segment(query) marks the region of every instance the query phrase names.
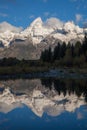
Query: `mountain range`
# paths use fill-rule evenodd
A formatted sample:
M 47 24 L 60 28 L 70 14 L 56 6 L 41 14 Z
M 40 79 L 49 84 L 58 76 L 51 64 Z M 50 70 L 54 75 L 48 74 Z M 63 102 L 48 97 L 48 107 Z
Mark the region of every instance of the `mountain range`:
M 74 24 L 74 22 L 70 21 L 69 21 L 65 23 L 62 22 L 56 18 L 51 18 L 49 19 L 45 22 L 44 23 L 40 17 L 36 19 L 30 24 L 30 26 L 25 29 L 21 28 L 22 27 L 17 27 L 13 26 L 10 24 L 6 22 L 2 22 L 0 25 L 0 58 L 7 57 L 16 57 L 19 59 L 39 59 L 41 52 L 42 51 L 46 48 L 50 47 L 48 46 L 54 47 L 58 42 L 63 43 L 61 42 L 66 42 L 66 44 L 69 42 L 74 44 L 77 40 L 78 41 L 82 42 L 84 38 L 84 35 L 87 30 L 87 28 L 84 29 L 79 27 L 79 26 Z

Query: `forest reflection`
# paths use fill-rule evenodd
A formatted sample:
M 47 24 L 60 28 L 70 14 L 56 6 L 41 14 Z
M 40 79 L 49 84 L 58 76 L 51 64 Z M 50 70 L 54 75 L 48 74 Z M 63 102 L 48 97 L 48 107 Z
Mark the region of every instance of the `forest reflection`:
M 46 88 L 47 86 L 51 91 L 53 88 L 54 86 L 54 88 L 58 93 L 59 96 L 62 92 L 65 97 L 67 93 L 68 94 L 71 95 L 72 94 L 76 94 L 79 98 L 82 94 L 83 96 L 84 97 L 86 102 L 87 102 L 87 80 L 85 79 L 80 80 L 82 79 L 78 80 L 80 79 L 59 79 L 55 78 L 57 79 L 53 78 L 55 79 L 51 78 L 45 78 L 47 79 L 43 78 L 45 79 L 41 79 L 42 86 L 43 84 Z

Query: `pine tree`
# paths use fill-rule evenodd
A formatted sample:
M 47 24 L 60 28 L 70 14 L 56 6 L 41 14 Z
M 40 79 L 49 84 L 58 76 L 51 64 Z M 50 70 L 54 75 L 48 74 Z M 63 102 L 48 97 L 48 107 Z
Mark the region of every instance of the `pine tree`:
M 48 62 L 51 62 L 52 60 L 52 52 L 51 47 L 49 47 L 48 52 Z
M 64 61 L 67 66 L 71 66 L 73 64 L 73 60 L 71 48 L 71 45 L 72 44 L 68 43 L 65 55 L 64 60 Z
M 64 41 L 62 45 L 61 44 L 60 52 L 60 56 L 62 59 L 65 55 L 66 49 L 66 43 Z
M 75 55 L 75 56 L 79 57 L 81 54 L 82 53 L 81 48 L 81 44 L 78 40 L 75 45 L 74 51 Z
M 54 48 L 53 57 L 54 62 L 55 60 L 59 60 L 60 58 L 60 50 L 61 46 L 59 42 L 58 45 Z
M 84 40 L 82 46 L 82 51 L 84 55 L 86 55 L 87 47 L 87 34 L 85 34 Z

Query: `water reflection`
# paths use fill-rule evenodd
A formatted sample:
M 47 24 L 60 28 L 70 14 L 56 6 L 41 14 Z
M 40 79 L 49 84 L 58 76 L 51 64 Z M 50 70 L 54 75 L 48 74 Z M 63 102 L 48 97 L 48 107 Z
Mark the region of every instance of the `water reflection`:
M 75 112 L 76 109 L 82 107 L 80 106 L 86 105 L 87 97 L 87 85 L 86 87 L 87 81 L 85 80 L 81 81 L 77 80 L 67 80 L 53 79 L 47 78 L 49 79 L 37 79 L 27 80 L 29 79 L 24 80 L 20 79 L 21 80 L 15 80 L 1 81 L 0 84 L 0 112 L 6 113 L 10 112 L 15 109 L 23 107 L 23 104 L 27 106 L 33 113 L 39 117 L 42 117 L 44 113 L 53 117 L 54 117 L 58 116 L 65 112 Z M 82 116 L 80 112 L 78 115 L 79 120 L 81 117 L 82 119 Z

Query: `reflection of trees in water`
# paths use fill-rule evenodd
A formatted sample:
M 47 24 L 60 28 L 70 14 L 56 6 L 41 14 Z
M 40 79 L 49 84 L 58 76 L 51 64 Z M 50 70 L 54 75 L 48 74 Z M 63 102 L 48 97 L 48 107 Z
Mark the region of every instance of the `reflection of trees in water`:
M 55 79 L 51 78 L 45 79 L 46 78 L 42 79 L 41 80 L 42 85 L 45 85 L 45 87 L 49 87 L 51 89 L 54 87 L 56 91 L 57 91 L 59 95 L 62 93 L 64 94 L 65 97 L 68 92 L 69 95 L 73 94 L 76 94 L 79 98 L 83 93 L 84 98 L 85 96 L 85 100 L 87 103 L 87 80 L 85 79 Z

